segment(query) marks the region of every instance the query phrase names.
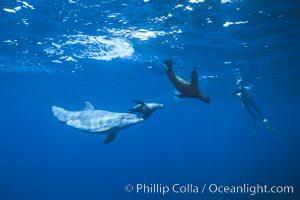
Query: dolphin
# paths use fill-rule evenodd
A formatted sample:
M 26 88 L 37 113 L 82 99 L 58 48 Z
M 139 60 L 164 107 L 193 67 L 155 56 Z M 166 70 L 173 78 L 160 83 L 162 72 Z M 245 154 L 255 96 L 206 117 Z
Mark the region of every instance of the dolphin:
M 180 93 L 181 94 L 172 94 L 180 98 L 188 97 L 191 98 L 196 98 L 201 100 L 207 103 L 209 103 L 211 102 L 209 97 L 203 94 L 203 92 L 199 89 L 198 82 L 198 75 L 196 69 L 193 69 L 191 76 L 191 83 L 189 83 L 184 80 L 180 77 L 175 74 L 172 67 L 173 65 L 173 63 L 171 59 L 168 60 L 164 62 L 167 68 L 164 68 L 164 69 L 173 85 Z
M 103 144 L 107 144 L 111 142 L 115 139 L 118 132 L 129 127 L 133 126 L 133 125 L 143 121 L 144 119 L 137 116 L 133 114 L 127 113 L 122 113 L 112 112 L 101 110 L 95 110 L 91 103 L 85 101 L 85 108 L 80 111 L 68 111 L 62 108 L 56 106 L 52 106 L 52 110 L 53 114 L 58 120 L 67 124 L 67 125 L 87 132 L 103 134 L 109 134 Z
M 164 107 L 164 105 L 163 104 L 155 103 L 148 103 L 138 100 L 132 100 L 133 102 L 137 104 L 137 105 L 128 110 L 130 111 L 128 112 L 132 113 L 136 112 L 144 114 L 143 119 L 146 119 L 150 117 L 156 109 L 160 109 Z

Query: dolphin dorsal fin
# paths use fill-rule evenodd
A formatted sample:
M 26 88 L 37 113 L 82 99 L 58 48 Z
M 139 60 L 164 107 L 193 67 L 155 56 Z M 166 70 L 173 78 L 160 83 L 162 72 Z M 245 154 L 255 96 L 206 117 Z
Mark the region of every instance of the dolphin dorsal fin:
M 94 110 L 94 108 L 92 104 L 90 102 L 86 101 L 85 104 L 85 108 L 83 109 L 87 111 L 88 110 Z

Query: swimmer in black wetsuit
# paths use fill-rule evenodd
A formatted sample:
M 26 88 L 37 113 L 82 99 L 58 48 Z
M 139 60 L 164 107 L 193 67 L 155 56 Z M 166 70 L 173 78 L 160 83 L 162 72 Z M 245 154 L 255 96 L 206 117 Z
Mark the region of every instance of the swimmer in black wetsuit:
M 253 117 L 254 123 L 254 134 L 256 131 L 257 117 L 253 111 L 254 110 L 258 115 L 261 119 L 264 125 L 268 131 L 274 131 L 275 129 L 271 124 L 264 116 L 255 104 L 253 100 L 245 86 L 242 85 L 242 81 L 241 81 L 236 84 L 236 88 L 233 92 L 232 95 L 235 95 L 239 97 L 240 98 L 243 105 L 243 106 L 249 114 Z

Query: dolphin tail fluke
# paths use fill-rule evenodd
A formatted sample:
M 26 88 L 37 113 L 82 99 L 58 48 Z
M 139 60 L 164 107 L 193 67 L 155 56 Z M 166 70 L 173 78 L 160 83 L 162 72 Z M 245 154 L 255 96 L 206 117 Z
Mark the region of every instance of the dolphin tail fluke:
M 55 117 L 59 120 L 63 122 L 66 122 L 68 119 L 67 111 L 62 108 L 56 106 L 52 106 L 52 112 Z
M 108 144 L 112 142 L 116 137 L 117 133 L 112 133 L 108 134 L 108 135 L 105 141 L 104 140 L 104 144 Z

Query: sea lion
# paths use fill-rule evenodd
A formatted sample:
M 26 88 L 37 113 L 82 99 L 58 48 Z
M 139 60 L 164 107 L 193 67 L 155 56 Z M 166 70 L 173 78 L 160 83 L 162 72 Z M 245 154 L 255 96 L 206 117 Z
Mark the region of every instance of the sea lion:
M 157 109 L 160 109 L 164 107 L 164 105 L 163 104 L 153 103 L 147 103 L 142 101 L 136 100 L 132 100 L 133 102 L 137 104 L 137 105 L 130 109 L 129 110 L 130 113 L 132 113 L 136 112 L 144 114 L 145 115 L 141 118 L 145 119 L 149 118 L 152 113 Z
M 189 98 L 196 98 L 201 100 L 207 103 L 209 103 L 211 102 L 209 97 L 203 94 L 198 85 L 198 75 L 196 69 L 193 69 L 191 76 L 191 83 L 189 83 L 180 77 L 175 74 L 172 68 L 173 63 L 171 59 L 169 59 L 164 62 L 167 68 L 164 68 L 169 78 L 173 85 L 180 93 L 181 94 L 172 94 L 180 98 L 188 97 Z

